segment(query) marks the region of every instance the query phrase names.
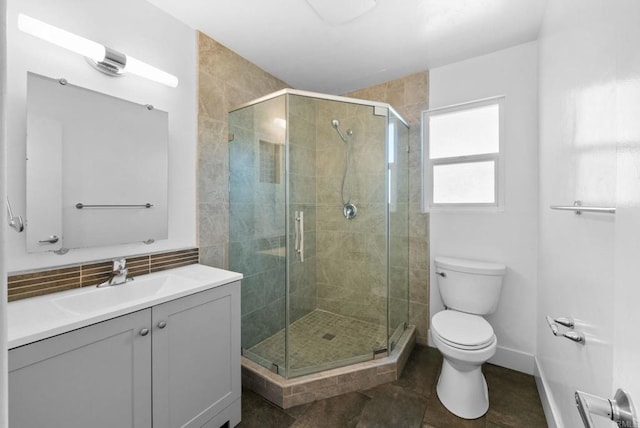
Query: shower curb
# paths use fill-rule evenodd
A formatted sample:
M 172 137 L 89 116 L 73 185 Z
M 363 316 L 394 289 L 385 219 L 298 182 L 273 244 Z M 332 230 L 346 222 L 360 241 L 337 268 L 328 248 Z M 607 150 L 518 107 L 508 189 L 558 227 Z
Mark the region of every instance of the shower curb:
M 399 378 L 407 360 L 416 343 L 416 337 L 415 326 L 408 326 L 399 341 L 396 347 L 389 356 L 321 372 L 289 379 L 280 376 L 242 356 L 242 386 L 255 392 L 276 405 L 284 409 L 343 394 L 349 392 L 368 389 L 386 383 L 393 382 Z

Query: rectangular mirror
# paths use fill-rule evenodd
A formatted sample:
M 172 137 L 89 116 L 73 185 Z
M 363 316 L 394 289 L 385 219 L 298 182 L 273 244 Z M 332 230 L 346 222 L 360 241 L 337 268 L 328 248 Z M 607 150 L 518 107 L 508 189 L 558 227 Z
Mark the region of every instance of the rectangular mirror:
M 167 198 L 168 188 L 168 114 L 150 106 L 138 104 L 70 84 L 65 81 L 28 73 L 27 84 L 27 188 L 26 236 L 28 253 L 77 248 L 115 245 L 168 238 Z

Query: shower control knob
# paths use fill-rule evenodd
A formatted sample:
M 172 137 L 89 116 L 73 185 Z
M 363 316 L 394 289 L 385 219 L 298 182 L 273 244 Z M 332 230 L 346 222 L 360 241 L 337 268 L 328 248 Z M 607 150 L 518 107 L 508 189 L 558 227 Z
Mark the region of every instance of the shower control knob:
M 166 327 L 167 323 L 164 321 L 160 321 L 157 326 L 158 326 L 158 328 L 162 329 Z

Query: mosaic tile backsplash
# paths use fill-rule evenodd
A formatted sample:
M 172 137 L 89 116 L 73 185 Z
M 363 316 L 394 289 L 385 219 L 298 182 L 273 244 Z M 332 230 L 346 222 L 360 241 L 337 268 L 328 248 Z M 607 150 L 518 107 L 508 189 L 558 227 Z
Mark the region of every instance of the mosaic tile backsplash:
M 111 273 L 113 264 L 112 260 L 103 261 L 40 271 L 15 274 L 8 277 L 8 300 L 12 301 L 82 287 L 96 285 L 107 280 Z M 189 249 L 138 256 L 127 258 L 127 267 L 129 271 L 129 276 L 135 277 L 141 275 L 198 263 L 199 255 L 199 248 Z

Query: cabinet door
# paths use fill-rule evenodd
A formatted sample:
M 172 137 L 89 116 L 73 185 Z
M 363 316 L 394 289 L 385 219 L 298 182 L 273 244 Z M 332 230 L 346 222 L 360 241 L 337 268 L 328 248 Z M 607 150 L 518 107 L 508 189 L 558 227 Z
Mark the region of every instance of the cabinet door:
M 152 316 L 153 322 L 153 414 L 154 428 L 201 427 L 241 396 L 240 366 L 240 286 L 236 282 L 162 304 L 153 308 Z M 230 421 L 232 426 L 239 422 L 239 416 L 237 421 Z
M 96 324 L 14 349 L 9 351 L 9 419 L 11 428 L 33 428 L 37 427 L 62 428 L 102 428 L 151 427 L 151 403 L 149 389 L 151 378 L 150 356 L 151 348 L 151 334 L 141 335 L 141 329 L 150 328 L 151 320 L 151 310 L 145 310 Z

